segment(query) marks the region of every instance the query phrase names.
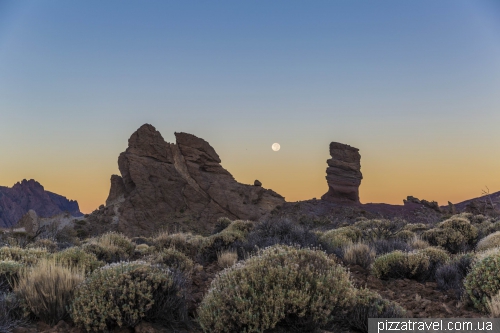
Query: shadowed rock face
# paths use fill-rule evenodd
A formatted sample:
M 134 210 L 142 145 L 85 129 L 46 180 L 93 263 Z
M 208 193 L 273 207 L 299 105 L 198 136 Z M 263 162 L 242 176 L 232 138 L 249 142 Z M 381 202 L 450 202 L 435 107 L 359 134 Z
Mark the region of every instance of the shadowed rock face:
M 0 187 L 0 227 L 9 227 L 15 225 L 30 209 L 34 211 L 41 217 L 50 217 L 67 211 L 74 216 L 82 216 L 77 201 L 69 200 L 62 196 L 45 190 L 43 186 L 34 180 L 24 180 L 15 184 L 12 188 L 4 187 Z
M 328 192 L 322 196 L 322 200 L 335 201 L 343 201 L 359 203 L 359 188 L 362 178 L 359 149 L 341 143 L 333 142 L 329 146 L 331 159 L 327 160 L 328 166 L 326 170 L 327 174 L 326 178 L 329 188 Z
M 202 139 L 188 133 L 175 133 L 176 144 L 165 142 L 160 133 L 152 125 L 144 124 L 129 138 L 129 147 L 119 156 L 118 163 L 121 176 L 113 175 L 111 181 L 111 187 L 106 209 L 116 211 L 116 229 L 130 236 L 150 235 L 162 228 L 203 233 L 207 233 L 211 231 L 217 219 L 224 216 L 234 219 L 247 219 L 256 220 L 285 202 L 284 198 L 275 192 L 257 186 L 241 184 L 236 181 L 231 174 L 220 165 L 221 160 L 209 143 Z

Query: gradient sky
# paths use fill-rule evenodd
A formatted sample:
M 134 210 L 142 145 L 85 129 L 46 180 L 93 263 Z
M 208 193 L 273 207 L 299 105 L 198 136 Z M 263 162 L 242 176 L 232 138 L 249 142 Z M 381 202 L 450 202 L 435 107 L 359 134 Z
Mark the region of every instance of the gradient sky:
M 169 142 L 174 142 L 174 131 L 192 133 L 207 140 L 221 156 L 223 166 L 240 182 L 251 183 L 256 179 L 292 201 L 319 197 L 327 191 L 325 173 L 329 142 L 336 141 L 360 148 L 363 179 L 360 189 L 360 201 L 401 204 L 408 194 L 445 204 L 479 196 L 486 185 L 493 193 L 500 189 L 500 1 L 423 0 L 365 1 L 348 0 L 318 1 L 10 1 L 0 0 L 0 185 L 9 186 L 25 178 L 38 180 L 46 189 L 79 201 L 82 212 L 90 212 L 106 201 L 111 173 L 118 173 L 117 157 L 126 147 L 129 136 L 144 123 L 152 123 Z M 282 144 L 279 153 L 271 150 L 273 141 Z

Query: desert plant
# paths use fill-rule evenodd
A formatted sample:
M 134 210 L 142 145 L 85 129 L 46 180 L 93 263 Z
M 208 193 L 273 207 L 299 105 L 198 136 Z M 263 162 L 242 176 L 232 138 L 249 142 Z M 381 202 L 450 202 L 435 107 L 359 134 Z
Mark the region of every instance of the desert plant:
M 356 243 L 352 244 L 349 244 L 343 248 L 344 252 L 343 259 L 345 263 L 352 265 L 358 265 L 366 269 L 368 269 L 373 262 L 375 258 L 376 254 L 374 250 L 368 245 L 363 243 Z
M 94 253 L 84 251 L 81 247 L 71 247 L 56 253 L 52 255 L 53 259 L 60 264 L 67 267 L 77 267 L 83 269 L 86 273 L 90 273 L 96 269 L 105 265 L 104 261 L 99 261 Z
M 87 252 L 95 254 L 99 260 L 109 263 L 120 261 L 127 260 L 134 254 L 135 246 L 127 237 L 121 234 L 113 232 L 108 232 L 98 237 L 90 239 L 87 243 L 83 245 L 83 249 Z
M 447 263 L 450 261 L 450 254 L 445 250 L 441 248 L 431 246 L 417 251 L 429 257 L 429 266 L 427 270 L 422 273 L 424 274 L 416 279 L 425 280 L 434 279 L 436 271 L 438 267 Z
M 105 331 L 117 326 L 134 327 L 142 320 L 161 320 L 170 324 L 186 321 L 185 282 L 181 276 L 170 270 L 151 265 L 143 261 L 111 263 L 95 271 L 76 289 L 74 300 L 71 306 L 71 316 L 76 325 L 84 328 L 88 331 Z
M 402 251 L 407 252 L 411 251 L 413 249 L 410 245 L 403 241 L 399 240 L 389 239 L 391 240 L 381 239 L 377 239 L 369 243 L 370 245 L 375 251 L 377 255 L 381 255 L 398 250 Z
M 356 227 L 362 231 L 362 239 L 366 241 L 373 241 L 379 239 L 387 239 L 394 238 L 395 235 L 403 229 L 406 223 L 404 220 L 400 220 L 398 219 L 394 220 L 380 219 L 373 219 L 371 220 L 365 220 L 359 221 L 354 224 L 354 227 Z
M 18 247 L 2 247 L 0 250 L 0 260 L 12 260 L 20 262 L 27 265 L 32 265 L 37 263 L 40 259 L 48 256 L 47 250 L 42 248 L 33 248 L 25 249 Z
M 217 260 L 219 267 L 224 268 L 230 267 L 236 263 L 238 259 L 238 254 L 233 250 L 229 250 L 222 252 L 218 253 L 218 260 Z
M 497 293 L 497 294 L 491 297 L 487 302 L 486 306 L 489 313 L 492 318 L 500 318 L 500 293 Z
M 408 241 L 408 245 L 412 248 L 418 250 L 426 248 L 430 246 L 430 244 L 426 241 L 421 239 L 420 236 L 416 236 L 414 237 Z
M 238 249 L 238 254 L 240 259 L 244 259 L 250 254 L 267 247 L 278 244 L 308 246 L 315 246 L 317 243 L 317 235 L 311 232 L 304 226 L 300 225 L 288 218 L 269 218 L 257 223 L 253 229 L 244 240 L 235 242 L 234 247 Z
M 491 249 L 491 248 L 500 247 L 500 231 L 497 231 L 487 236 L 479 241 L 476 246 L 476 250 L 479 251 L 483 251 Z
M 58 247 L 57 243 L 49 239 L 45 238 L 41 238 L 36 240 L 28 245 L 27 248 L 44 248 L 49 252 L 53 253 L 53 252 L 57 251 Z
M 158 265 L 163 265 L 169 268 L 177 270 L 184 273 L 186 277 L 190 277 L 192 273 L 194 266 L 194 262 L 182 252 L 178 251 L 174 248 L 168 248 L 163 250 L 156 254 L 151 255 L 148 259 L 150 263 Z
M 10 293 L 0 292 L 0 332 L 5 333 L 10 333 L 16 328 L 26 323 L 26 320 L 22 317 L 21 312 L 22 312 L 20 303 L 18 299 L 14 293 Z
M 420 232 L 429 229 L 429 225 L 422 223 L 407 223 L 403 228 L 403 230 L 406 230 L 414 232 Z
M 364 288 L 357 290 L 354 304 L 341 317 L 341 321 L 345 321 L 353 328 L 365 333 L 368 333 L 368 318 L 406 318 L 406 310 L 396 303 L 385 299 L 375 292 Z
M 83 272 L 77 269 L 60 266 L 55 261 L 51 260 L 43 259 L 35 266 L 22 272 L 18 282 L 15 287 L 15 291 L 19 298 L 25 303 L 28 310 L 38 318 L 47 323 L 54 324 L 67 317 L 67 309 L 72 299 L 74 289 L 84 278 Z
M 415 232 L 408 230 L 401 230 L 399 231 L 393 235 L 393 238 L 399 240 L 406 242 L 410 241 L 412 239 L 417 236 Z
M 24 266 L 22 263 L 16 261 L 10 260 L 2 260 L 0 263 L 0 286 L 4 289 L 11 290 L 12 286 L 16 284 L 19 278 L 19 276 Z
M 487 311 L 487 303 L 489 299 L 500 291 L 500 253 L 495 253 L 488 256 L 486 256 L 474 263 L 469 274 L 465 277 L 464 286 L 467 294 L 477 309 L 481 311 Z
M 209 332 L 258 332 L 277 327 L 283 327 L 290 331 L 308 332 L 330 320 L 334 312 L 350 305 L 355 293 L 347 271 L 334 260 L 321 251 L 305 249 L 282 245 L 277 245 L 260 251 L 255 255 L 219 273 L 213 281 L 198 310 L 200 324 L 203 330 Z
M 465 218 L 457 216 L 454 216 L 449 219 L 440 223 L 437 228 L 428 230 L 422 233 L 422 238 L 428 241 L 432 245 L 443 247 L 452 253 L 457 253 L 467 249 L 474 245 L 478 234 L 477 228 L 474 226 Z
M 398 278 L 417 278 L 427 272 L 430 264 L 430 260 L 428 256 L 418 252 L 410 252 L 408 253 L 397 250 L 383 255 L 376 258 L 372 266 L 372 274 L 376 277 L 381 279 Z
M 232 222 L 229 218 L 225 217 L 222 217 L 217 220 L 217 221 L 213 231 L 212 230 L 212 234 L 216 234 L 222 231 L 228 227 L 231 223 Z
M 178 233 L 170 234 L 167 232 L 161 232 L 153 239 L 152 244 L 155 248 L 159 250 L 172 247 L 177 250 L 182 252 L 191 258 L 194 258 L 199 252 L 205 241 L 205 237 L 197 235 L 193 235 L 190 233 Z

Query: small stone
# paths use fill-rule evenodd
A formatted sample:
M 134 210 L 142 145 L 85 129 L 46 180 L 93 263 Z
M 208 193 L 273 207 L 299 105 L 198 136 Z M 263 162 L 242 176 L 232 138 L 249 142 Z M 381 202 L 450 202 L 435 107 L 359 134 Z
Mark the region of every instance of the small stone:
M 255 180 L 254 182 L 254 186 L 262 186 L 262 184 L 259 180 Z

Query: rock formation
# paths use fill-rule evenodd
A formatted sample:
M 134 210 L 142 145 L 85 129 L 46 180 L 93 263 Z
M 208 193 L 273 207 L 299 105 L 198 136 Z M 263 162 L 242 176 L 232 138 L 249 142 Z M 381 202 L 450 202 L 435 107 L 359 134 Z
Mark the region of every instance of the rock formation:
M 326 177 L 329 188 L 327 193 L 323 195 L 321 199 L 329 201 L 340 202 L 348 202 L 359 203 L 359 188 L 362 178 L 359 149 L 341 143 L 331 142 L 329 147 L 331 157 L 333 158 L 327 160 L 328 166 L 326 170 L 327 175 Z
M 15 184 L 12 188 L 4 187 L 0 187 L 0 227 L 10 227 L 16 224 L 30 209 L 36 212 L 39 217 L 50 217 L 67 211 L 74 216 L 82 216 L 77 201 L 70 200 L 60 195 L 44 190 L 43 186 L 34 180 L 24 180 Z
M 201 233 L 208 233 L 212 230 L 217 219 L 224 216 L 233 219 L 247 219 L 256 220 L 285 202 L 284 198 L 271 190 L 256 186 L 238 183 L 229 172 L 222 167 L 220 158 L 208 142 L 191 134 L 183 133 L 175 133 L 176 143 L 167 143 L 153 125 L 145 124 L 130 136 L 128 149 L 119 156 L 118 163 L 121 176 L 113 175 L 111 179 L 111 189 L 105 207 L 100 209 L 103 223 L 115 226 L 117 231 L 133 236 L 153 234 L 163 227 L 173 231 L 191 231 Z

